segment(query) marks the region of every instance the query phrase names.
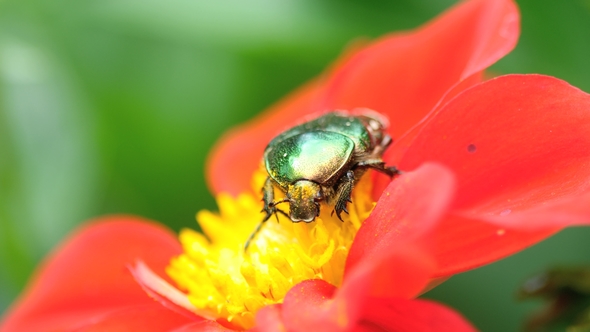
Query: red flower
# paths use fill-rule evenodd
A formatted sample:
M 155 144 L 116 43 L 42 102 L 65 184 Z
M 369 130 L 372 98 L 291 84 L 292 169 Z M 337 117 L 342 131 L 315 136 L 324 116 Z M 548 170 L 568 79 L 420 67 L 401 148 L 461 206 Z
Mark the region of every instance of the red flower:
M 385 156 L 386 162 L 407 172 L 392 183 L 376 177 L 373 182 L 378 204 L 359 229 L 349 252 L 340 289 L 321 279 L 303 280 L 288 290 L 280 304 L 262 306 L 256 316 L 256 330 L 380 330 L 473 330 L 457 313 L 432 302 L 413 299 L 435 281 L 493 261 L 520 250 L 568 226 L 590 222 L 590 135 L 590 96 L 555 78 L 536 75 L 510 75 L 482 82 L 482 71 L 514 47 L 519 33 L 519 15 L 512 0 L 475 0 L 465 2 L 415 32 L 387 36 L 342 58 L 330 72 L 308 84 L 257 119 L 227 135 L 216 148 L 209 165 L 209 180 L 214 193 L 228 192 L 235 195 L 248 191 L 266 143 L 277 133 L 307 114 L 334 109 L 371 108 L 389 116 L 391 136 L 398 139 Z M 3 321 L 3 331 L 92 330 L 190 331 L 195 330 L 221 330 L 233 324 L 228 319 L 206 320 L 184 310 L 178 301 L 151 301 L 126 268 L 140 260 L 161 276 L 170 258 L 183 252 L 174 236 L 159 226 L 127 216 L 98 221 L 81 229 L 50 258 Z M 154 288 L 139 277 L 149 294 L 158 298 Z

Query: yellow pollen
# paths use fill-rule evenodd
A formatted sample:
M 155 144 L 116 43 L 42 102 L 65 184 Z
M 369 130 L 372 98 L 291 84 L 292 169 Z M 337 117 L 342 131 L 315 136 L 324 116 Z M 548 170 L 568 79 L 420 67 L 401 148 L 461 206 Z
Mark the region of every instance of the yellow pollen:
M 226 326 L 244 330 L 253 327 L 256 312 L 264 306 L 281 303 L 290 288 L 302 281 L 310 279 L 322 279 L 335 286 L 341 286 L 347 254 L 356 233 L 375 205 L 371 197 L 371 183 L 369 175 L 365 175 L 353 191 L 352 203 L 347 204 L 350 215 L 342 214 L 344 223 L 331 213 L 334 207 L 322 204 L 320 216 L 310 223 L 295 223 L 281 214 L 268 220 L 245 251 L 244 246 L 247 239 L 263 218 L 261 197 L 243 193 L 236 198 L 221 193 L 217 198 L 220 213 L 201 211 L 196 215 L 204 234 L 186 228 L 180 232 L 180 240 L 185 252 L 172 260 L 166 271 L 182 291 L 186 292 L 191 303 L 201 310 L 208 312 Z M 258 170 L 252 180 L 257 193 L 262 187 L 267 173 Z M 288 213 L 288 203 L 280 206 Z M 280 190 L 275 188 L 275 193 L 280 200 Z

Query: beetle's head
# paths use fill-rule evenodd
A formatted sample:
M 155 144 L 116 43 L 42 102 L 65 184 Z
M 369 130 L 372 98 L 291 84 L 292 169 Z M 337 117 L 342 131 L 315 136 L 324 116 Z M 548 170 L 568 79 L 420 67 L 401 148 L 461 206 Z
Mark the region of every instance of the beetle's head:
M 287 194 L 287 198 L 290 204 L 290 219 L 295 222 L 301 221 L 310 222 L 314 220 L 319 214 L 320 205 L 319 204 L 323 197 L 320 185 L 314 182 L 306 180 L 299 180 L 289 187 Z

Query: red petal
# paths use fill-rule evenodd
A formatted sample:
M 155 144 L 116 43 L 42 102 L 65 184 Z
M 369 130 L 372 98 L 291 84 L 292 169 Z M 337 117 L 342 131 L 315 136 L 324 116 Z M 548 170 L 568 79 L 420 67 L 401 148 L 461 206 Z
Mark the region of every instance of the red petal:
M 172 332 L 226 332 L 235 331 L 226 328 L 214 321 L 209 320 L 200 321 L 188 324 L 176 329 L 170 331 Z M 143 331 L 142 329 L 137 331 Z
M 287 330 L 298 331 L 309 331 L 320 330 L 330 331 L 342 329 L 349 324 L 348 319 L 349 313 L 344 302 L 336 304 L 331 300 L 337 288 L 323 280 L 306 280 L 291 288 L 285 297 L 281 312 L 284 324 Z
M 349 303 L 358 303 L 368 296 L 379 297 L 391 297 L 412 298 L 420 294 L 427 287 L 436 268 L 435 262 L 431 255 L 415 243 L 408 243 L 402 246 L 392 246 L 393 252 L 387 252 L 377 255 L 370 256 L 358 263 L 352 269 L 347 269 L 344 282 L 339 291 L 339 296 Z
M 95 315 L 78 325 L 69 325 L 67 330 L 74 330 L 78 332 L 126 331 L 158 332 L 174 330 L 176 332 L 176 327 L 181 326 L 187 323 L 186 319 L 160 305 L 159 303 L 152 301 L 152 303 L 144 305 L 136 305 L 112 311 L 99 316 Z M 37 327 L 39 331 L 47 331 L 49 327 L 56 323 L 60 326 L 63 326 L 61 322 L 53 322 L 46 320 L 35 322 L 41 325 Z M 208 331 L 229 331 L 226 329 L 212 329 Z M 203 329 L 195 330 L 186 329 L 181 331 L 204 331 Z
M 265 146 L 275 135 L 308 114 L 338 108 L 371 107 L 391 117 L 394 136 L 398 137 L 425 116 L 453 86 L 457 87 L 449 93 L 449 97 L 480 80 L 478 73 L 510 51 L 514 46 L 519 34 L 519 15 L 514 3 L 509 0 L 473 0 L 457 6 L 432 23 L 416 32 L 382 38 L 368 47 L 354 55 L 347 55 L 340 61 L 328 80 L 312 82 L 246 125 L 236 128 L 221 139 L 214 149 L 209 159 L 207 171 L 210 187 L 214 193 L 227 192 L 235 195 L 249 189 L 251 176 L 260 163 Z
M 476 0 L 462 2 L 422 28 L 410 33 L 390 35 L 382 38 L 354 56 L 349 62 L 338 71 L 330 81 L 323 105 L 325 109 L 367 107 L 389 115 L 391 122 L 390 134 L 394 137 L 399 137 L 427 115 L 451 87 L 489 66 L 513 49 L 519 36 L 519 16 L 517 8 L 511 0 Z
M 280 324 L 277 315 L 281 314 L 284 330 L 293 331 L 432 331 L 475 331 L 475 329 L 457 313 L 439 304 L 427 301 L 402 299 L 393 297 L 385 298 L 376 298 L 351 287 L 338 290 L 333 286 L 322 280 L 307 280 L 294 287 L 288 292 L 280 311 L 278 307 L 265 314 L 275 324 Z M 271 331 L 263 327 L 263 322 L 259 318 L 256 331 Z M 371 280 L 367 280 L 364 284 L 370 284 Z M 360 288 L 368 288 L 359 283 Z
M 335 287 L 322 280 L 306 280 L 293 287 L 285 297 L 281 312 L 283 322 L 287 330 L 292 331 L 344 331 L 356 325 L 361 310 L 366 296 L 362 290 L 348 288 L 348 293 L 355 293 L 354 295 L 344 294 Z
M 553 233 L 562 226 L 590 222 L 590 206 L 587 202 L 590 195 L 590 112 L 590 96 L 558 79 L 537 75 L 510 75 L 491 80 L 464 92 L 441 109 L 422 130 L 403 157 L 400 168 L 408 171 L 427 161 L 439 162 L 451 168 L 457 176 L 458 186 L 456 198 L 453 205 L 455 215 L 444 223 L 437 232 L 438 245 L 442 248 L 439 261 L 446 262 L 441 268 L 444 273 L 459 272 L 466 266 L 476 266 L 487 263 L 519 250 Z
M 281 312 L 281 304 L 274 305 L 267 306 L 259 310 L 256 315 L 256 326 L 250 331 L 255 332 L 264 332 L 287 331 L 282 321 Z
M 426 164 L 415 171 L 406 173 L 393 181 L 383 193 L 374 210 L 364 223 L 357 234 L 349 254 L 347 261 L 345 276 L 357 268 L 357 265 L 382 259 L 383 255 L 390 255 L 397 252 L 406 252 L 409 258 L 416 254 L 415 259 L 420 259 L 420 247 L 429 246 L 429 243 L 420 242 L 418 238 L 433 230 L 437 222 L 445 216 L 454 193 L 455 185 L 453 175 L 445 168 L 436 164 Z M 379 287 L 384 292 L 389 289 L 388 293 L 405 297 L 415 296 L 424 287 L 423 280 L 406 271 L 401 271 L 396 274 L 397 283 L 382 283 Z M 428 266 L 428 262 L 424 260 L 423 265 Z
M 68 330 L 74 327 L 78 328 L 100 322 L 107 316 L 116 317 L 123 329 L 128 323 L 134 326 L 136 316 L 144 310 L 160 313 L 153 318 L 164 325 L 171 327 L 194 321 L 165 309 L 160 309 L 161 305 L 150 298 L 146 294 L 133 278 L 128 269 L 129 265 L 140 259 L 157 271 L 163 271 L 172 256 L 179 254 L 182 250 L 174 235 L 162 226 L 134 217 L 111 217 L 96 221 L 83 227 L 76 232 L 57 249 L 40 268 L 25 292 L 7 314 L 1 331 L 31 331 Z
M 433 276 L 448 276 L 487 264 L 522 250 L 556 233 L 559 229 L 546 229 L 534 231 L 511 229 L 480 220 L 464 218 L 451 215 L 444 219 L 433 232 L 434 236 L 430 239 L 435 246 L 433 253 L 436 258 L 438 269 Z
M 511 214 L 488 217 L 477 214 L 478 217 L 493 222 L 494 224 L 526 230 L 526 229 L 553 228 L 564 226 L 581 225 L 590 225 L 590 191 L 579 195 L 568 195 L 565 197 L 544 201 L 539 205 L 526 211 L 518 210 Z M 472 215 L 471 210 L 462 214 L 468 216 Z M 534 223 L 530 222 L 534 219 Z
M 363 319 L 360 321 L 359 326 L 355 331 L 395 331 L 399 332 L 432 331 L 442 332 L 447 331 L 459 332 L 476 331 L 475 328 L 458 313 L 442 305 L 430 301 L 389 298 L 390 299 L 374 299 L 367 301 L 367 305 L 363 309 Z

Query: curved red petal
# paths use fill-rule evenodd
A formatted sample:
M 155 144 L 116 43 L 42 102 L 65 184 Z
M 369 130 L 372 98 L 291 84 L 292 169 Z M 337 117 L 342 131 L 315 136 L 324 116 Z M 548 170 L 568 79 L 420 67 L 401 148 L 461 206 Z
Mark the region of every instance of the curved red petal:
M 421 132 L 403 158 L 400 167 L 405 170 L 415 168 L 427 161 L 440 162 L 456 172 L 458 184 L 458 193 L 453 208 L 476 213 L 495 215 L 506 214 L 505 210 L 509 209 L 513 212 L 533 208 L 539 204 L 585 193 L 590 186 L 590 153 L 590 95 L 556 78 L 538 75 L 508 75 L 485 82 L 465 92 L 444 107 Z
M 431 281 L 432 276 L 436 270 L 436 263 L 430 253 L 414 243 L 407 243 L 403 246 L 397 246 L 393 252 L 385 252 L 379 255 L 373 255 L 356 264 L 353 268 L 347 270 L 343 285 L 338 292 L 338 297 L 345 299 L 347 303 L 358 303 L 368 296 L 377 297 L 386 297 L 413 298 L 422 293 Z
M 24 293 L 8 312 L 2 326 L 2 331 L 35 331 L 37 326 L 42 331 L 67 329 L 100 320 L 106 315 L 120 315 L 120 321 L 124 323 L 124 312 L 130 312 L 129 323 L 145 306 L 158 305 L 142 289 L 134 279 L 128 269 L 129 265 L 140 259 L 157 271 L 163 271 L 172 256 L 179 254 L 182 250 L 174 235 L 164 227 L 151 222 L 134 217 L 125 217 L 121 216 L 99 219 L 80 228 L 51 255 L 39 269 Z M 191 322 L 190 319 L 172 312 L 160 317 L 163 323 Z M 150 306 L 148 310 L 157 310 Z
M 344 284 L 338 289 L 322 280 L 306 280 L 293 287 L 287 294 L 280 311 L 276 309 L 266 312 L 257 318 L 258 325 L 284 326 L 287 330 L 298 331 L 318 330 L 325 331 L 344 331 L 355 327 L 361 318 L 363 309 L 367 300 L 372 297 L 409 297 L 417 295 L 428 283 L 435 268 L 431 260 L 426 259 L 424 253 L 408 248 L 398 248 L 397 252 L 379 257 L 366 260 L 358 264 L 345 278 Z M 269 330 L 261 327 L 260 331 Z
M 446 214 L 454 195 L 455 183 L 453 174 L 443 166 L 436 164 L 425 164 L 416 170 L 403 174 L 391 182 L 380 198 L 375 208 L 359 230 L 352 245 L 347 261 L 345 275 L 362 262 L 378 259 L 385 254 L 391 254 L 413 246 L 429 246 L 429 243 L 422 243 L 419 239 L 422 235 L 429 233 Z
M 438 268 L 434 275 L 435 277 L 448 276 L 476 268 L 503 258 L 535 244 L 556 233 L 560 228 L 550 228 L 533 231 L 510 228 L 475 219 L 471 219 L 450 215 L 437 226 L 430 241 L 435 245 L 434 253 Z
M 516 43 L 519 33 L 519 13 L 513 2 L 509 0 L 474 0 L 460 4 L 429 25 L 415 32 L 384 37 L 354 54 L 345 54 L 325 80 L 317 80 L 308 84 L 252 121 L 227 133 L 214 148 L 208 161 L 207 176 L 212 193 L 227 192 L 235 195 L 249 189 L 251 175 L 259 165 L 265 145 L 278 133 L 308 114 L 338 108 L 372 107 L 378 111 L 389 115 L 392 119 L 394 137 L 398 137 L 425 116 L 446 94 L 452 96 L 467 87 L 480 81 L 478 73 L 510 51 Z
M 71 325 L 65 330 L 74 330 L 78 332 L 126 331 L 157 332 L 175 330 L 179 326 L 187 325 L 187 319 L 167 309 L 156 302 L 144 305 L 136 305 L 107 312 L 102 315 L 93 317 L 81 322 L 77 325 Z M 35 324 L 39 324 L 37 331 L 47 331 L 52 324 L 45 320 L 40 320 L 31 323 Z M 229 331 L 227 330 L 209 330 L 212 331 Z M 197 331 L 203 331 L 202 328 Z
M 564 194 L 559 197 L 542 197 L 533 202 L 528 202 L 529 205 L 522 207 L 514 208 L 513 204 L 508 203 L 503 206 L 511 208 L 506 208 L 498 214 L 491 214 L 482 213 L 475 209 L 468 209 L 460 211 L 458 214 L 465 217 L 478 218 L 492 223 L 496 225 L 523 230 L 535 231 L 541 229 L 561 228 L 566 226 L 585 225 L 590 224 L 590 190 L 588 186 L 590 182 L 588 178 L 584 179 L 581 177 L 577 187 L 578 193 L 568 193 Z M 551 195 L 557 196 L 560 193 L 553 191 Z M 531 206 L 536 203 L 537 205 Z
M 590 222 L 590 209 L 586 200 L 590 195 L 590 140 L 590 96 L 558 79 L 537 75 L 510 75 L 490 80 L 464 92 L 446 105 L 427 123 L 401 160 L 400 169 L 412 169 L 427 161 L 440 162 L 453 170 L 457 177 L 457 193 L 453 205 L 454 215 L 439 230 L 437 237 L 439 246 L 452 249 L 452 256 L 440 260 L 447 262 L 440 268 L 445 271 L 460 271 L 459 265 L 465 265 L 466 256 L 471 257 L 468 266 L 478 266 L 519 250 L 553 233 L 563 226 Z M 478 237 L 490 239 L 479 244 L 483 255 L 473 259 L 473 241 Z M 509 250 L 502 246 L 510 243 Z M 463 236 L 455 235 L 462 230 Z M 465 222 L 470 226 L 461 226 Z
M 256 326 L 250 331 L 261 332 L 265 332 L 286 331 L 286 327 L 284 325 L 282 321 L 281 310 L 281 304 L 277 304 L 275 305 L 267 306 L 259 310 L 256 315 Z
M 215 321 L 209 320 L 202 320 L 204 321 L 194 322 L 172 330 L 168 330 L 171 332 L 230 332 L 235 331 L 224 327 L 220 324 Z M 136 330 L 139 331 L 144 331 L 142 330 Z
M 520 31 L 518 10 L 511 0 L 475 0 L 462 2 L 449 10 L 432 22 L 414 32 L 399 34 L 383 37 L 351 58 L 330 80 L 322 105 L 324 109 L 368 107 L 388 115 L 391 121 L 390 133 L 395 137 L 399 137 L 426 116 L 448 91 L 458 83 L 486 68 L 512 50 L 516 44 Z
M 281 316 L 285 327 L 290 331 L 336 331 L 345 330 L 350 324 L 350 318 L 356 315 L 350 312 L 350 308 L 344 299 L 336 297 L 332 299 L 337 290 L 337 288 L 323 280 L 317 280 L 307 280 L 300 283 L 293 287 L 287 294 L 282 305 Z M 359 303 L 355 303 L 352 309 L 358 309 Z
M 430 331 L 445 332 L 443 331 L 464 332 L 477 331 L 474 327 L 458 313 L 440 304 L 434 302 L 421 300 L 411 300 L 395 298 L 389 298 L 387 299 L 372 299 L 364 306 L 361 320 L 358 327 L 355 331 L 396 331 L 401 332 Z
M 462 91 L 467 89 L 470 87 L 482 82 L 483 72 L 479 72 L 472 75 L 458 83 L 450 89 L 430 112 L 411 128 L 400 136 L 396 137 L 394 144 L 384 153 L 383 160 L 389 165 L 399 165 L 401 157 L 403 156 L 412 142 L 431 117 L 438 112 L 440 108 Z M 383 191 L 387 184 L 385 177 L 379 177 L 375 184 L 374 192 L 379 193 Z
M 366 300 L 370 295 L 366 292 L 370 287 L 371 280 L 367 280 L 363 283 L 353 282 L 355 287 L 344 287 L 339 289 L 323 280 L 306 280 L 293 287 L 286 295 L 280 311 L 282 321 L 287 331 L 348 331 L 356 326 Z
M 307 280 L 293 287 L 286 296 L 283 305 L 266 312 L 264 315 L 280 328 L 290 331 L 459 331 L 476 331 L 473 327 L 457 313 L 439 304 L 428 301 L 405 299 L 393 297 L 373 297 L 364 291 L 372 281 L 368 280 L 363 284 L 356 283 L 362 290 L 357 287 L 344 287 L 338 290 L 333 286 L 322 280 Z M 268 331 L 262 325 L 263 321 L 259 319 L 256 331 Z

